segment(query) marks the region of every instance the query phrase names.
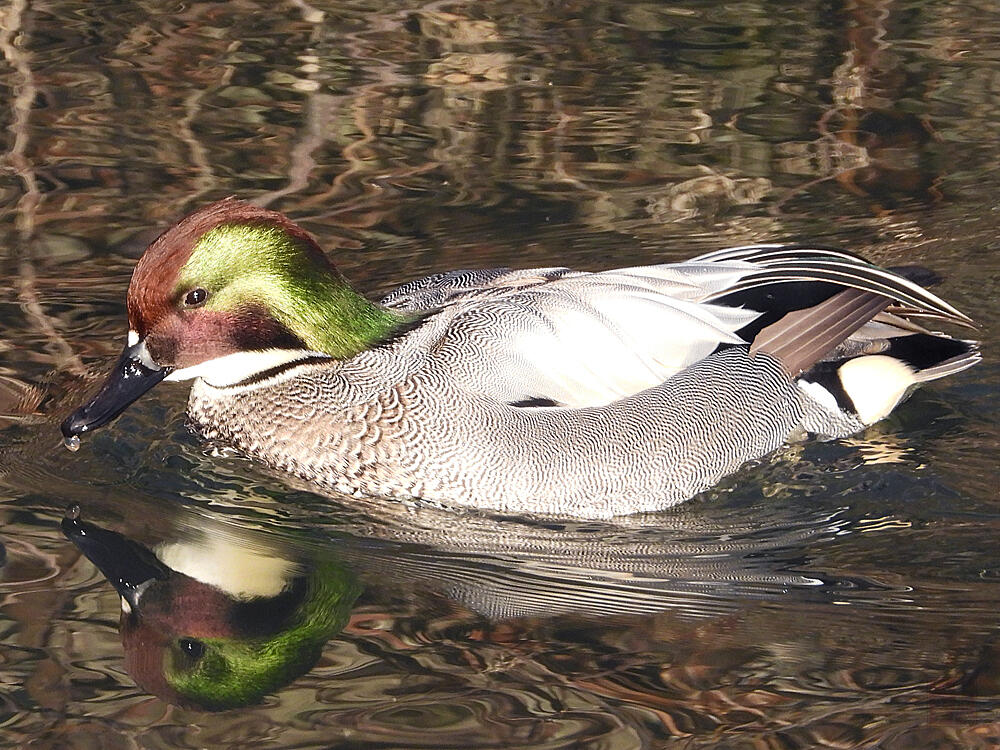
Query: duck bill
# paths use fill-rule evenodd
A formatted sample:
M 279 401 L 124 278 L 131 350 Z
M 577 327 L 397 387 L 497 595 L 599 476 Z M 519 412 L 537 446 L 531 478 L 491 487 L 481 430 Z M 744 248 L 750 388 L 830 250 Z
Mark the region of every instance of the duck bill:
M 68 516 L 61 521 L 62 531 L 99 570 L 134 611 L 138 611 L 142 592 L 155 580 L 166 580 L 171 572 L 148 548 L 121 535 L 75 517 Z
M 61 431 L 65 438 L 75 437 L 109 423 L 118 416 L 130 405 L 160 382 L 171 372 L 172 368 L 157 366 L 150 357 L 144 341 L 125 348 L 99 392 L 87 403 L 72 413 L 62 422 Z

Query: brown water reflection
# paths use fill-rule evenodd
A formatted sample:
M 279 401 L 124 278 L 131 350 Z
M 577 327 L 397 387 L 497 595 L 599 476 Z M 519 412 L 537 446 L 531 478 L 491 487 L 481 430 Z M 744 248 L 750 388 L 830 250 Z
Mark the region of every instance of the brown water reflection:
M 997 338 L 1000 118 L 1000 17 L 991 1 L 867 0 L 850 3 L 567 3 L 165 2 L 11 1 L 0 22 L 0 234 L 0 634 L 0 744 L 48 747 L 329 746 L 346 747 L 996 747 L 998 651 Z M 204 447 L 183 429 L 180 393 L 158 393 L 71 459 L 58 449 L 57 424 L 121 346 L 124 290 L 135 259 L 156 229 L 199 204 L 233 193 L 289 213 L 316 234 L 346 275 L 373 294 L 429 271 L 483 265 L 568 265 L 591 269 L 677 259 L 733 243 L 805 238 L 855 249 L 881 262 L 920 262 L 946 275 L 942 294 L 983 324 L 985 361 L 971 372 L 919 394 L 891 420 L 848 442 L 802 445 L 749 470 L 681 510 L 624 526 L 554 527 L 329 501 Z M 365 589 L 314 669 L 258 706 L 210 716 L 169 706 L 138 691 L 123 669 L 116 596 L 57 530 L 63 507 L 81 502 L 92 521 L 154 544 L 184 506 L 349 565 Z

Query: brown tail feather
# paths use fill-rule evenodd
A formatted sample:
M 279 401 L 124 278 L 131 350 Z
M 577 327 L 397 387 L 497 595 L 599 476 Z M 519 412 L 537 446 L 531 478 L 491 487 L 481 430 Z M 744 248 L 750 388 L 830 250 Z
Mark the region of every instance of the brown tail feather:
M 861 290 L 850 288 L 838 293 L 818 305 L 790 313 L 760 331 L 751 345 L 750 353 L 764 352 L 778 359 L 791 376 L 795 377 L 815 364 L 890 304 L 891 300 L 884 296 Z

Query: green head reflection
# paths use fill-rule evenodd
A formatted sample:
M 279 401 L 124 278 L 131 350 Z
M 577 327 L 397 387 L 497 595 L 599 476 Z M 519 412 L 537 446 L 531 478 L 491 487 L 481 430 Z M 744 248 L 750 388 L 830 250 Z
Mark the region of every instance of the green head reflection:
M 206 710 L 221 710 L 253 704 L 310 670 L 317 663 L 325 643 L 344 627 L 361 588 L 353 574 L 338 561 L 310 559 L 289 555 L 270 543 L 232 533 L 200 535 L 182 542 L 165 543 L 150 549 L 122 535 L 81 520 L 78 512 L 68 514 L 62 524 L 64 533 L 97 566 L 122 597 L 121 635 L 125 654 L 125 668 L 140 687 L 171 703 Z

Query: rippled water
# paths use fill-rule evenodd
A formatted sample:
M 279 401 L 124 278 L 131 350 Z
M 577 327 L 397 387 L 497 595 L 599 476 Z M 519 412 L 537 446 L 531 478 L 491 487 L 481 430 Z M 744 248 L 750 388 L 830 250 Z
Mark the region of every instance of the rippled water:
M 759 3 L 273 3 L 85 2 L 13 0 L 2 10 L 0 248 L 0 745 L 51 747 L 640 747 L 997 747 L 1000 743 L 1000 580 L 997 416 L 1000 142 L 1000 16 L 992 0 Z M 359 288 L 373 295 L 428 271 L 483 265 L 568 265 L 588 269 L 676 260 L 728 244 L 805 239 L 852 248 L 882 263 L 921 263 L 946 276 L 939 293 L 983 324 L 984 363 L 918 393 L 890 419 L 854 439 L 790 447 L 674 511 L 615 524 L 553 524 L 326 498 L 201 443 L 183 426 L 184 388 L 161 388 L 71 455 L 59 448 L 58 422 L 92 389 L 122 343 L 125 291 L 134 260 L 159 228 L 205 201 L 232 194 L 256 200 L 300 219 Z M 192 627 L 235 627 L 235 653 L 251 653 L 274 627 L 320 649 L 258 704 L 214 714 L 152 698 L 156 685 L 131 673 L 137 646 L 119 635 L 119 596 L 59 529 L 64 507 L 78 502 L 84 520 L 178 563 L 179 549 L 212 549 L 220 571 L 267 561 L 258 583 L 281 571 L 294 595 L 263 610 L 292 613 L 278 623 L 203 593 Z M 191 582 L 164 572 L 165 587 Z

